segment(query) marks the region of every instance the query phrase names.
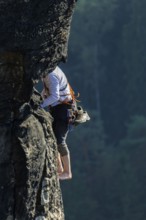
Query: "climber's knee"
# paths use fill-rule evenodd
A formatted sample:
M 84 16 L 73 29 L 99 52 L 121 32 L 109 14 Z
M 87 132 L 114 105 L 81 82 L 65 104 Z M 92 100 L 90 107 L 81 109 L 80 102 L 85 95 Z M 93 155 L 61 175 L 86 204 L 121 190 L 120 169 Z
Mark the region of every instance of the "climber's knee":
M 59 144 L 58 146 L 58 150 L 61 156 L 65 156 L 69 154 L 69 150 L 66 144 Z

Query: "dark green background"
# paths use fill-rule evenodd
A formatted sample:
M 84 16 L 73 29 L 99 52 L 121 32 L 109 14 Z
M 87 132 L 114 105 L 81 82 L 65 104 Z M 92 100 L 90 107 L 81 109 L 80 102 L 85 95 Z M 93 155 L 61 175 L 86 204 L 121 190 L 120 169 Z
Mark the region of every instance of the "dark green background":
M 146 130 L 146 26 L 146 0 L 79 0 L 73 18 L 69 43 L 68 62 L 61 65 L 76 93 L 80 92 L 81 105 L 90 113 L 91 120 L 85 124 L 78 127 L 69 135 L 68 142 L 71 154 L 73 177 L 72 181 L 65 181 L 61 183 L 64 201 L 66 220 L 146 220 Z

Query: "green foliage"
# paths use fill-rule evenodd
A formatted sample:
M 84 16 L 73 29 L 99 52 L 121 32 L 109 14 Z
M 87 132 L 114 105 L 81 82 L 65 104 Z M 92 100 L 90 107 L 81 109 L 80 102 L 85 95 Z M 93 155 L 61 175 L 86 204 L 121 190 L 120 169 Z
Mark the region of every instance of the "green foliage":
M 80 92 L 81 105 L 83 104 L 88 110 L 91 120 L 84 124 L 77 127 L 69 136 L 68 143 L 71 154 L 73 175 L 73 180 L 69 181 L 65 181 L 61 183 L 63 193 L 66 217 L 66 220 L 86 220 L 90 219 L 97 220 L 144 220 L 146 217 L 145 211 L 146 197 L 146 177 L 145 172 L 146 150 L 146 87 L 145 85 L 146 79 L 145 69 L 146 71 L 146 31 L 145 27 L 146 15 L 145 11 L 146 5 L 146 1 L 128 0 L 94 0 L 90 1 L 84 0 L 79 0 L 77 6 L 73 19 L 69 44 L 69 53 L 68 62 L 62 67 L 76 93 Z
M 145 145 L 146 147 L 146 117 L 137 115 L 137 116 L 132 117 L 131 120 L 127 126 L 127 136 L 120 143 L 120 147 L 122 152 L 124 152 L 125 175 L 125 185 L 124 187 L 125 191 L 123 195 L 123 202 L 126 218 L 127 219 L 144 219 L 145 212 L 144 209 L 144 205 L 146 201 L 146 194 L 145 196 L 146 185 L 145 170 L 146 150 Z
M 105 147 L 105 137 L 102 123 L 99 117 L 97 112 L 93 111 L 89 111 L 89 114 L 92 120 L 82 125 L 76 127 L 69 137 L 69 143 L 68 143 L 70 150 L 71 154 L 73 175 L 73 180 L 69 183 L 63 183 L 62 186 L 63 188 L 64 202 L 66 209 L 67 220 L 78 219 L 78 213 L 80 213 L 80 219 L 88 219 L 89 215 L 94 217 L 96 215 L 96 211 L 99 205 L 98 205 L 96 196 L 96 178 L 98 178 L 100 170 L 102 164 L 102 160 L 100 161 L 96 158 L 100 158 L 100 155 L 103 154 Z M 68 204 L 68 200 L 70 201 Z
M 133 116 L 131 121 L 132 122 L 127 125 L 128 127 L 128 135 L 127 133 L 128 138 L 135 139 L 146 138 L 146 118 L 143 116 L 135 115 L 137 116 Z
M 145 23 L 146 18 L 145 9 L 146 4 L 144 0 L 140 1 L 131 0 L 129 1 L 114 0 L 106 1 L 94 0 L 90 2 L 86 0 L 79 2 L 73 19 L 69 45 L 69 61 L 65 67 L 68 73 L 68 76 L 74 88 L 81 93 L 81 99 L 86 106 L 91 109 L 96 109 L 102 114 L 100 114 L 104 123 L 104 128 L 110 142 L 117 143 L 125 134 L 125 125 L 131 116 L 136 114 L 145 115 L 146 101 L 145 103 L 146 91 L 145 83 L 146 79 L 145 68 L 146 70 L 145 53 L 146 38 Z
M 69 182 L 63 182 L 62 185 L 65 206 L 66 220 L 72 220 L 76 219 L 85 220 L 91 219 L 106 220 L 144 220 L 146 216 L 145 212 L 146 196 L 146 177 L 145 172 L 146 150 L 146 88 L 145 84 L 146 80 L 146 57 L 145 53 L 146 49 L 146 31 L 145 27 L 146 15 L 145 11 L 146 5 L 146 1 L 128 0 L 94 0 L 90 1 L 84 0 L 79 0 L 73 19 L 69 44 L 69 55 L 67 64 L 63 67 L 75 91 L 81 94 L 80 98 L 82 102 L 89 111 L 91 118 L 90 122 L 76 128 L 69 138 L 69 144 L 71 153 L 73 174 L 73 180 Z
M 92 124 L 88 123 L 85 127 L 78 127 L 71 136 L 69 143 L 71 153 L 73 174 L 73 180 L 69 182 L 64 182 L 61 184 L 63 192 L 66 217 L 66 219 L 71 220 L 80 218 L 85 220 L 92 219 L 98 219 L 105 220 L 109 219 L 114 220 L 127 220 L 131 219 L 136 220 L 143 220 L 145 215 L 146 191 L 145 164 L 146 156 L 146 143 L 145 132 L 142 135 L 140 131 L 146 131 L 146 119 L 142 116 L 134 116 L 127 126 L 127 136 L 120 142 L 119 146 L 115 147 L 105 145 L 105 137 L 102 124 L 100 120 L 96 115 L 96 112 L 91 112 Z M 98 128 L 98 132 L 94 131 Z

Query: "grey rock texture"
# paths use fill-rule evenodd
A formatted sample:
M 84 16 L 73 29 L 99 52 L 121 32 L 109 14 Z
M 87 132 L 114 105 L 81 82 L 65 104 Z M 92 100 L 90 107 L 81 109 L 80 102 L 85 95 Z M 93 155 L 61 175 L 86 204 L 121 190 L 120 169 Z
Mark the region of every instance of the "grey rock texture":
M 67 47 L 70 28 L 70 24 L 74 6 L 76 1 L 74 0 L 12 0 L 0 0 L 0 27 L 1 32 L 0 43 L 0 51 L 19 51 L 24 54 L 25 64 L 25 68 L 27 71 L 27 76 L 31 78 L 35 78 L 52 70 L 57 63 L 61 61 L 65 61 L 67 57 Z
M 57 150 L 55 138 L 52 129 L 52 119 L 49 113 L 39 107 L 42 100 L 40 94 L 33 88 L 35 80 L 49 72 L 61 61 L 65 61 L 67 54 L 67 48 L 70 29 L 70 25 L 75 4 L 75 0 L 44 0 L 40 1 L 36 0 L 0 0 L 0 95 L 0 187 L 0 220 L 63 220 L 64 216 L 63 205 L 59 182 L 57 175 Z

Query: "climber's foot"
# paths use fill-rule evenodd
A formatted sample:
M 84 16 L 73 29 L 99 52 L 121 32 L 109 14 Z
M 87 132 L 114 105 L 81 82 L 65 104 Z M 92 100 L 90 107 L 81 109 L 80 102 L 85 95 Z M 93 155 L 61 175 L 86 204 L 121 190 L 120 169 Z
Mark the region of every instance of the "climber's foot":
M 61 175 L 63 172 L 63 167 L 61 166 L 62 167 L 58 166 L 58 170 L 57 170 L 59 175 Z
M 59 179 L 62 180 L 67 180 L 72 178 L 72 174 L 70 173 L 68 173 L 64 171 L 64 173 L 63 171 L 60 175 L 59 173 Z

